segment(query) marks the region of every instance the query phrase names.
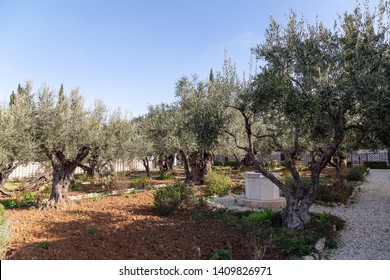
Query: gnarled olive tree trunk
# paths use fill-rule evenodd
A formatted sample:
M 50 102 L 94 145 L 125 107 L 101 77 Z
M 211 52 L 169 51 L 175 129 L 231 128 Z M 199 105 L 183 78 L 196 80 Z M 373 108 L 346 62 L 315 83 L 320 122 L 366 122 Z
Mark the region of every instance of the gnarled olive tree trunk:
M 284 165 L 289 171 L 294 182 L 294 187 L 290 187 L 283 183 L 264 167 L 261 164 L 255 157 L 253 153 L 249 152 L 250 155 L 254 163 L 256 170 L 272 181 L 283 193 L 286 199 L 286 207 L 282 210 L 283 222 L 288 228 L 297 229 L 304 229 L 311 220 L 309 211 L 310 207 L 314 202 L 319 192 L 319 180 L 321 172 L 329 162 L 331 157 L 338 145 L 336 142 L 324 155 L 311 165 L 310 170 L 311 172 L 309 184 L 305 186 L 293 160 L 287 158 L 284 162 Z
M 333 157 L 331 161 L 329 163 L 331 166 L 335 168 L 336 172 L 336 178 L 337 180 L 334 186 L 334 188 L 340 190 L 344 188 L 345 186 L 345 180 L 344 176 L 342 172 L 343 166 L 343 158 L 339 157 Z
M 192 176 L 190 171 L 188 162 L 187 157 L 185 153 L 181 148 L 179 151 L 179 153 L 181 157 L 181 161 L 185 171 L 185 183 L 187 184 L 191 184 L 192 180 L 191 181 Z
M 43 173 L 37 176 L 27 183 L 22 185 L 17 188 L 18 191 L 23 191 L 28 190 L 33 191 L 31 190 L 36 190 L 48 183 L 48 182 L 52 181 L 53 171 L 52 169 L 46 169 Z
M 151 176 L 150 172 L 150 168 L 149 161 L 147 157 L 146 157 L 142 159 L 143 163 L 144 166 L 147 174 L 147 177 L 150 178 Z
M 74 173 L 77 166 L 76 164 L 72 164 L 68 162 L 65 163 L 53 165 L 53 179 L 52 188 L 49 200 L 45 206 L 50 207 L 57 208 L 68 202 L 67 199 L 69 187 L 71 181 L 74 177 Z
M 74 177 L 74 173 L 77 166 L 86 158 L 88 154 L 90 149 L 87 147 L 83 147 L 79 149 L 78 153 L 75 158 L 71 160 L 66 158 L 66 157 L 62 151 L 56 150 L 50 151 L 50 158 L 53 170 L 53 180 L 51 192 L 49 199 L 43 208 L 47 207 L 54 208 L 61 208 L 65 204 L 69 202 L 67 198 L 68 194 L 69 186 L 71 181 Z
M 210 151 L 206 151 L 202 150 L 204 151 L 196 151 L 191 153 L 189 157 L 189 164 L 191 168 L 191 183 L 194 185 L 198 185 L 203 184 L 203 181 L 204 177 L 211 169 L 213 161 L 213 156 L 211 152 Z
M 0 193 L 7 196 L 11 196 L 10 192 L 6 191 L 4 187 L 4 186 L 10 175 L 20 164 L 19 162 L 13 162 L 11 163 L 10 163 L 0 167 Z

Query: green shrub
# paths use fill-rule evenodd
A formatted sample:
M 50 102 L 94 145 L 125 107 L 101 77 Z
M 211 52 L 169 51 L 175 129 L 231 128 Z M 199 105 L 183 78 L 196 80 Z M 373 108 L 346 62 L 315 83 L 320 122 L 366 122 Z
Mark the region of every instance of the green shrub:
M 231 254 L 229 250 L 225 249 L 222 250 L 218 249 L 214 249 L 211 254 L 210 260 L 230 260 L 231 258 Z
M 212 168 L 212 171 L 221 171 L 221 166 L 217 165 L 213 165 L 215 166 L 212 166 L 211 170 Z
M 283 227 L 273 229 L 274 241 L 277 245 L 280 251 L 286 254 L 297 256 L 302 256 L 307 255 L 315 251 L 315 242 L 319 239 L 310 232 L 308 230 L 304 231 L 299 231 Z
M 24 192 L 22 196 L 22 201 L 27 203 L 31 201 L 35 201 L 36 199 L 36 197 L 34 193 L 32 192 Z
M 1 202 L 2 206 L 8 209 L 17 208 L 21 206 L 21 202 L 15 199 L 8 199 Z
M 303 171 L 307 170 L 307 166 L 300 164 L 302 165 L 298 165 L 297 168 L 298 171 Z
M 330 206 L 334 205 L 336 203 L 346 204 L 349 198 L 342 193 L 336 191 L 330 188 L 321 188 L 320 186 L 320 190 L 316 198 L 316 202 L 324 204 Z
M 156 176 L 156 179 L 161 180 L 173 180 L 175 179 L 174 175 L 165 173 L 166 172 L 160 172 L 158 176 L 157 178 Z
M 94 228 L 87 228 L 84 230 L 84 234 L 87 235 L 91 235 L 96 233 L 98 231 Z
M 367 172 L 367 168 L 363 166 L 356 166 L 358 167 L 353 167 L 347 170 L 345 175 L 345 179 L 349 181 L 363 181 L 366 173 Z
M 82 182 L 78 180 L 72 179 L 70 183 L 69 188 L 72 191 L 79 191 L 82 185 Z
M 41 243 L 36 245 L 35 248 L 36 249 L 47 249 L 49 248 L 51 244 L 50 243 L 46 241 L 46 242 Z
M 4 259 L 5 257 L 6 252 L 6 248 L 11 236 L 11 226 L 9 221 L 5 214 L 5 208 L 1 203 L 0 205 L 0 259 Z
M 366 161 L 365 163 L 364 161 L 364 166 L 368 168 L 375 169 L 385 169 L 389 168 L 387 166 L 387 162 L 385 161 Z
M 210 196 L 214 195 L 221 196 L 227 195 L 230 191 L 231 189 L 234 185 L 234 183 L 231 178 L 220 173 L 213 171 L 211 171 L 205 176 L 204 181 L 206 185 L 205 190 L 206 195 Z
M 288 172 L 285 179 L 285 183 L 286 187 L 291 189 L 294 191 L 298 190 L 294 180 Z M 303 186 L 304 189 L 309 190 L 311 183 L 311 178 L 303 176 L 302 175 L 301 179 Z
M 151 185 L 150 179 L 147 177 L 141 177 L 137 178 L 131 179 L 131 183 L 134 188 L 138 188 L 142 189 L 146 188 L 146 187 Z
M 156 192 L 154 196 L 154 205 L 157 212 L 162 215 L 167 215 L 182 207 L 187 207 L 192 206 L 194 193 L 192 188 L 188 186 L 183 183 L 175 183 L 159 189 Z
M 244 220 L 251 223 L 258 223 L 266 225 L 272 225 L 273 220 L 277 212 L 271 209 L 265 209 L 262 211 L 254 212 L 250 214 L 248 215 L 250 216 L 245 217 Z
M 232 169 L 236 168 L 236 162 L 232 161 L 225 161 L 223 165 L 223 167 L 231 167 Z M 222 162 L 214 162 L 213 166 L 218 167 L 222 167 Z

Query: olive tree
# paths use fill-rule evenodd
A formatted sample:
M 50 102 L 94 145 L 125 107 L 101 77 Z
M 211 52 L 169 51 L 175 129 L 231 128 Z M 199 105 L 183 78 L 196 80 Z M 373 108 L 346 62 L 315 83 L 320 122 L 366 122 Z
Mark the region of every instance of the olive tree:
M 31 130 L 33 125 L 32 90 L 32 82 L 27 82 L 25 87 L 18 86 L 18 89 L 16 93 L 12 92 L 10 103 L 3 103 L 0 108 L 0 183 L 0 192 L 9 196 L 9 193 L 4 189 L 4 185 L 9 176 L 19 165 L 27 162 L 35 158 L 36 154 L 36 147 Z
M 87 118 L 88 112 L 84 109 L 82 96 L 80 94 L 78 89 L 73 89 L 69 95 L 65 94 L 62 87 L 57 94 L 47 86 L 43 86 L 38 90 L 37 97 L 34 108 L 34 126 L 33 128 L 35 140 L 40 152 L 45 155 L 52 165 L 53 171 L 53 179 L 51 192 L 49 200 L 45 206 L 57 208 L 67 201 L 67 194 L 69 185 L 74 176 L 75 169 L 88 155 L 94 143 L 91 134 L 93 127 Z
M 351 13 L 345 13 L 340 20 L 340 27 L 327 28 L 321 23 L 310 25 L 303 20 L 299 21 L 293 12 L 286 27 L 272 19 L 264 42 L 253 49 L 258 58 L 265 61 L 265 65 L 255 78 L 253 90 L 251 94 L 252 110 L 266 124 L 266 133 L 262 136 L 277 150 L 283 153 L 286 157 L 284 164 L 290 173 L 294 182 L 294 186 L 288 186 L 270 173 L 257 162 L 256 169 L 282 189 L 288 203 L 284 211 L 284 220 L 289 228 L 304 228 L 310 221 L 309 209 L 318 193 L 320 172 L 327 166 L 349 133 L 358 134 L 365 138 L 377 139 L 379 134 L 386 132 L 388 137 L 389 123 L 380 122 L 386 117 L 389 106 L 389 77 L 388 73 L 389 47 L 389 29 L 385 25 L 388 21 L 389 5 L 381 3 L 376 12 L 372 13 L 367 9 L 363 12 L 359 6 Z M 296 159 L 309 148 L 313 151 L 313 161 L 310 167 L 309 187 L 305 185 L 296 167 Z
M 119 108 L 110 114 L 108 118 L 106 126 L 102 138 L 106 140 L 103 146 L 101 155 L 105 162 L 111 167 L 113 162 L 118 160 L 123 161 L 130 161 L 134 159 L 137 155 L 135 146 L 136 130 L 136 126 L 134 122 L 129 115 L 125 114 Z
M 250 94 L 253 89 L 252 80 L 253 76 L 250 74 L 248 79 L 244 74 L 242 78 L 239 78 L 235 65 L 230 58 L 226 57 L 224 63 L 222 72 L 217 72 L 216 83 L 216 89 L 219 105 L 223 108 L 224 118 L 224 125 L 221 133 L 228 135 L 229 140 L 225 142 L 230 149 L 230 153 L 239 154 L 244 157 L 244 163 L 247 165 L 252 165 L 253 161 L 248 153 L 252 154 L 264 163 L 266 157 L 269 157 L 273 149 L 267 142 L 261 140 L 265 127 L 262 120 L 252 109 L 252 102 Z
M 191 170 L 190 178 L 186 178 L 188 182 L 194 184 L 202 184 L 204 176 L 210 171 L 213 161 L 213 152 L 219 144 L 221 139 L 220 137 L 224 122 L 224 108 L 219 105 L 213 79 L 210 79 L 206 82 L 199 81 L 195 75 L 192 79 L 185 77 L 180 78 L 176 85 L 176 95 L 179 99 L 178 102 L 182 116 L 181 131 L 185 133 L 187 138 L 187 143 L 191 143 L 191 150 L 188 159 Z
M 150 160 L 155 153 L 153 147 L 153 137 L 152 139 L 148 136 L 147 132 L 148 132 L 146 124 L 147 116 L 140 116 L 133 119 L 133 121 L 135 132 L 133 135 L 133 139 L 134 147 L 135 157 L 142 160 L 146 173 L 147 177 L 151 178 L 151 173 Z
M 160 171 L 172 170 L 175 155 L 179 150 L 181 145 L 179 128 L 180 122 L 180 116 L 178 111 L 178 107 L 174 104 L 162 104 L 148 107 L 148 113 L 144 120 L 143 127 L 147 141 L 151 143 L 152 147 L 152 154 L 157 157 L 157 161 Z

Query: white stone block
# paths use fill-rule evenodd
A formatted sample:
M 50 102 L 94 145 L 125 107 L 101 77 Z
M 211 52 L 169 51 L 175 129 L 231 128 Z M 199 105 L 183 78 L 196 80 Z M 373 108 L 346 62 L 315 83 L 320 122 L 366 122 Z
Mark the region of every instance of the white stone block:
M 245 175 L 245 195 L 247 199 L 265 201 L 271 201 L 276 200 L 280 198 L 279 193 L 279 188 L 267 178 L 262 175 L 263 174 L 252 172 L 246 172 Z M 276 178 L 280 175 L 277 173 L 272 173 Z

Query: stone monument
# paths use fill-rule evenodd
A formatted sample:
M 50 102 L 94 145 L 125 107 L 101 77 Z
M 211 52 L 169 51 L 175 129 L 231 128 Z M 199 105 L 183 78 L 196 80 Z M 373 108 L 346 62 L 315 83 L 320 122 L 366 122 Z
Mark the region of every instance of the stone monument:
M 236 197 L 236 202 L 240 205 L 252 208 L 268 208 L 277 209 L 282 208 L 286 205 L 286 201 L 284 197 L 280 197 L 279 188 L 267 178 L 262 175 L 263 174 L 252 172 L 246 172 L 245 175 L 245 194 Z M 279 177 L 279 173 L 273 173 L 274 177 Z

